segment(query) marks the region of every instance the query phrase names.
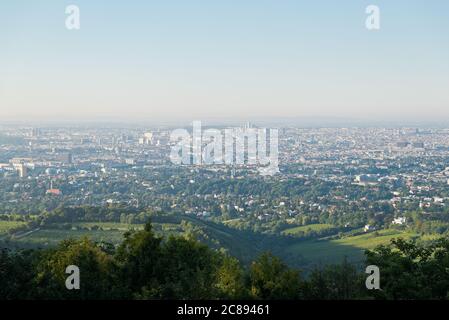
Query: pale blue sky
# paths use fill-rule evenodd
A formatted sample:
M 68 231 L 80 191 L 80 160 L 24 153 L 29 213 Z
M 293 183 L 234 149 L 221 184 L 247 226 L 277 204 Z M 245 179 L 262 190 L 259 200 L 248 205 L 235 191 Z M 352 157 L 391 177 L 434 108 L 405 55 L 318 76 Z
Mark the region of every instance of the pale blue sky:
M 162 119 L 182 118 L 187 120 L 226 117 L 244 118 L 325 116 L 436 119 L 449 116 L 449 0 L 344 1 L 325 0 L 303 1 L 272 0 L 134 1 L 86 0 L 60 1 L 55 0 L 37 1 L 14 0 L 0 3 L 0 119 Z M 81 11 L 81 31 L 65 30 L 65 7 L 70 4 L 78 5 Z M 381 30 L 372 32 L 365 28 L 365 9 L 371 3 L 381 8 Z

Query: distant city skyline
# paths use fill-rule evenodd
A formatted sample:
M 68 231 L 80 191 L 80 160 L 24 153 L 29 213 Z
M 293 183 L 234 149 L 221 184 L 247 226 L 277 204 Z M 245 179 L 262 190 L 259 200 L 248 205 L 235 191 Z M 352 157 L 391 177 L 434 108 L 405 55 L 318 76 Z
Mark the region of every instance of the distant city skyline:
M 53 0 L 42 3 L 21 0 L 0 4 L 0 121 L 149 121 L 185 122 L 195 120 L 290 120 L 324 119 L 349 123 L 385 121 L 410 123 L 441 122 L 449 116 L 449 18 L 449 1 L 364 1 L 356 0 L 339 3 L 324 0 L 312 1 L 173 1 L 121 2 L 76 0 L 69 2 Z M 71 32 L 65 28 L 65 7 L 70 4 L 79 6 L 81 14 L 81 30 Z M 365 29 L 366 7 L 372 4 L 380 7 L 381 29 L 376 32 Z

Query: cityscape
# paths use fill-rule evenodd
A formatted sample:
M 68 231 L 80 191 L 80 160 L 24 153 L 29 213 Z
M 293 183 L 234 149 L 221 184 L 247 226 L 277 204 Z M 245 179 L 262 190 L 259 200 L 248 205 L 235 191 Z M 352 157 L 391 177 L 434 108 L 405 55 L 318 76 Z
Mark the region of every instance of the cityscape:
M 439 1 L 290 1 L 98 1 L 76 0 L 68 3 L 56 0 L 43 2 L 17 1 L 0 3 L 0 209 L 0 306 L 5 301 L 118 301 L 96 310 L 129 312 L 140 306 L 152 317 L 157 309 L 166 318 L 189 319 L 242 317 L 279 318 L 282 311 L 301 315 L 306 305 L 315 313 L 341 308 L 360 317 L 377 310 L 383 301 L 449 300 L 449 41 L 449 2 Z M 352 305 L 367 303 L 364 314 L 353 312 Z M 121 302 L 145 301 L 128 307 Z M 78 310 L 73 304 L 65 311 Z M 411 310 L 409 304 L 398 311 Z
M 93 224 L 109 221 L 131 225 L 145 222 L 145 213 L 157 216 L 174 215 L 264 234 L 282 237 L 291 242 L 332 237 L 339 239 L 350 239 L 355 235 L 367 234 L 382 242 L 399 235 L 419 238 L 423 235 L 430 237 L 448 232 L 449 222 L 446 218 L 449 195 L 449 129 L 395 128 L 279 128 L 279 172 L 271 176 L 263 176 L 250 164 L 244 164 L 175 165 L 170 160 L 170 151 L 176 143 L 169 138 L 174 128 L 48 127 L 44 128 L 3 126 L 1 130 L 0 182 L 2 220 L 9 221 L 12 229 L 4 228 L 2 240 L 12 246 L 47 245 L 53 241 L 45 238 L 46 229 L 63 228 L 48 221 L 46 214 L 62 208 L 92 207 L 107 208 L 123 211 L 120 215 L 84 221 Z M 289 258 L 299 267 L 325 261 L 329 257 L 318 252 L 309 257 L 300 251 L 296 254 L 289 254 Z M 67 223 L 68 232 L 77 230 L 77 224 Z M 244 123 L 241 127 L 243 131 L 256 125 Z M 343 259 L 347 251 L 330 258 Z M 360 252 L 371 247 L 367 241 L 367 247 L 354 248 Z M 86 227 L 85 234 L 97 234 Z M 103 240 L 101 232 L 96 240 Z

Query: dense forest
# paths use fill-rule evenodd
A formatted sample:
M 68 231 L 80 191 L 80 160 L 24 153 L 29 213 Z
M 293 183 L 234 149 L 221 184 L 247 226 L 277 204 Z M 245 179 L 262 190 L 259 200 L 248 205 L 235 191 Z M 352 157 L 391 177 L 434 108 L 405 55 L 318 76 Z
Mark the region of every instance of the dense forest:
M 367 290 L 365 283 L 368 275 L 346 261 L 339 264 L 317 268 L 305 276 L 298 270 L 289 267 L 278 258 L 270 253 L 264 253 L 246 266 L 226 253 L 211 248 L 190 237 L 171 236 L 166 238 L 155 235 L 151 223 L 146 223 L 144 230 L 127 232 L 121 244 L 115 247 L 106 243 L 96 243 L 86 238 L 79 240 L 64 240 L 56 248 L 10 251 L 4 248 L 0 254 L 0 299 L 7 299 L 254 299 L 258 300 L 273 299 L 445 299 L 449 297 L 449 239 L 441 239 L 424 246 L 400 239 L 394 240 L 387 246 L 381 246 L 365 253 L 367 265 L 377 265 L 380 270 L 381 290 Z M 80 268 L 80 290 L 67 290 L 66 285 L 66 268 L 72 264 Z

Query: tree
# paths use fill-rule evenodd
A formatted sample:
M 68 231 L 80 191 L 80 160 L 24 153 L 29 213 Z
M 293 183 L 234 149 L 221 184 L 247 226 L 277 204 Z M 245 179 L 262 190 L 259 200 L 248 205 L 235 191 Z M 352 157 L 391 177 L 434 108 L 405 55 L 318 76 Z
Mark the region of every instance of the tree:
M 264 253 L 250 266 L 250 273 L 251 293 L 255 299 L 298 299 L 300 296 L 300 292 L 301 282 L 299 272 L 295 270 L 291 270 L 278 258 L 269 253 Z
M 161 252 L 162 252 L 160 266 L 159 281 L 161 285 L 161 293 L 163 298 L 174 299 L 203 299 L 214 298 L 218 296 L 218 289 L 216 285 L 217 277 L 217 272 L 220 266 L 221 258 L 219 254 L 208 247 L 195 240 L 178 237 L 171 237 L 162 245 Z
M 318 268 L 312 271 L 307 283 L 304 286 L 304 298 L 316 300 L 340 300 L 355 299 L 363 297 L 363 292 L 364 280 L 363 275 L 357 272 L 357 269 L 352 265 L 345 258 L 341 264 L 333 265 L 328 265 L 323 268 Z
M 152 227 L 149 221 L 145 226 L 144 230 L 137 232 L 126 232 L 124 240 L 117 250 L 116 256 L 120 269 L 120 281 L 123 284 L 128 295 L 140 294 L 143 287 L 153 291 L 151 295 L 158 295 L 159 286 L 157 278 L 160 267 L 160 257 L 161 253 L 160 246 L 162 239 L 155 236 L 152 231 Z
M 115 269 L 112 257 L 100 249 L 101 248 L 86 238 L 81 240 L 66 240 L 60 243 L 57 248 L 40 252 L 37 263 L 35 267 L 36 271 L 34 282 L 35 291 L 33 294 L 36 298 L 43 299 L 111 299 L 116 298 L 117 291 L 115 287 Z M 66 268 L 71 265 L 76 265 L 80 270 L 80 280 L 81 284 L 79 290 L 68 290 L 65 285 L 65 281 L 69 275 L 66 272 Z
M 449 297 L 449 240 L 443 238 L 428 246 L 418 245 L 413 241 L 406 241 L 402 239 L 393 240 L 390 246 L 381 246 L 371 251 L 366 252 L 368 264 L 376 265 L 379 267 L 381 275 L 381 290 L 371 293 L 375 298 L 382 299 L 445 299 Z
M 29 299 L 29 288 L 31 287 L 31 283 L 33 279 L 33 265 L 32 267 L 33 255 L 31 251 L 22 252 L 12 252 L 3 248 L 0 252 L 0 299 L 8 300 L 13 299 Z
M 165 241 L 155 236 L 152 231 L 151 224 L 147 223 L 144 230 L 127 234 L 123 243 L 117 251 L 116 257 L 119 262 L 121 271 L 121 280 L 126 286 L 129 297 L 141 299 L 205 299 L 218 298 L 222 296 L 230 296 L 241 293 L 243 285 L 238 283 L 241 279 L 238 268 L 230 262 L 221 254 L 191 238 L 171 237 Z M 234 270 L 237 274 L 233 275 Z
M 249 297 L 249 293 L 245 285 L 245 275 L 243 270 L 238 260 L 232 257 L 224 256 L 222 260 L 221 265 L 217 271 L 217 287 L 221 294 L 221 297 L 227 299 L 244 299 Z

